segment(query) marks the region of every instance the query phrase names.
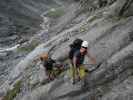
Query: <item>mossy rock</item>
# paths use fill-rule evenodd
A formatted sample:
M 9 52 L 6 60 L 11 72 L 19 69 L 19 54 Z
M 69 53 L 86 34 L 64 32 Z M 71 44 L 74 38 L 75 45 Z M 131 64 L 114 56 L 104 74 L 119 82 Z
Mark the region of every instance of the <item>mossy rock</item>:
M 6 95 L 4 96 L 3 100 L 12 100 L 16 97 L 18 93 L 20 93 L 21 86 L 22 82 L 21 81 L 17 81 L 19 82 L 15 82 L 17 83 L 15 84 L 13 89 L 8 91 Z
M 40 42 L 38 41 L 32 41 L 31 45 L 30 43 L 29 46 L 23 47 L 18 48 L 17 51 L 20 52 L 28 52 L 28 53 L 32 51 L 34 49 L 36 49 L 34 48 L 38 46 Z
M 60 17 L 65 13 L 63 9 L 59 8 L 54 8 L 50 10 L 47 14 L 47 16 L 52 18 L 56 18 Z
M 86 30 L 87 29 L 83 26 L 81 27 L 80 28 L 80 32 L 85 32 Z

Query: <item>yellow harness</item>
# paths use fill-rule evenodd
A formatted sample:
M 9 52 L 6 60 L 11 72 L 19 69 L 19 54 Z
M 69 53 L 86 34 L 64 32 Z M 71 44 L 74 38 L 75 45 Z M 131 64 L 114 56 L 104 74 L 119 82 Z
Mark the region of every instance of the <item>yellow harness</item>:
M 79 74 L 81 79 L 85 77 L 86 76 L 88 72 L 85 71 L 89 69 L 86 69 L 82 64 L 79 68 Z M 73 76 L 73 72 L 77 69 L 75 69 L 72 67 L 70 67 L 70 68 L 67 73 L 68 73 L 69 77 L 72 78 Z

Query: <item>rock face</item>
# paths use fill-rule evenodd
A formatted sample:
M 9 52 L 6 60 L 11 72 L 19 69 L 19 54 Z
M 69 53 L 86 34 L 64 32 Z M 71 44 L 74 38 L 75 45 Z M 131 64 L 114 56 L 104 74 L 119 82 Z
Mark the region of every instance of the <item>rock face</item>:
M 71 3 L 73 4 L 68 7 L 72 7 L 71 11 L 67 13 L 62 17 L 57 20 L 60 21 L 56 26 L 55 24 L 50 28 L 48 32 L 52 32 L 51 37 L 47 42 L 43 43 L 37 47 L 15 66 L 15 68 L 11 71 L 10 75 L 4 84 L 0 88 L 0 92 L 4 92 L 6 93 L 9 89 L 12 90 L 17 82 L 21 80 L 22 84 L 21 85 L 21 90 L 15 96 L 14 100 L 89 100 L 126 100 L 124 99 L 132 100 L 133 94 L 132 92 L 133 88 L 133 81 L 132 77 L 133 73 L 133 67 L 132 69 L 133 64 L 132 59 L 133 61 L 133 30 L 132 25 L 133 27 L 132 7 L 133 3 L 128 0 L 123 0 L 120 4 L 120 0 L 85 0 L 83 1 L 81 0 L 80 3 L 85 4 L 83 3 L 92 2 L 88 5 L 95 7 L 100 7 L 100 9 L 98 8 L 81 13 L 80 11 L 77 13 L 76 7 L 79 7 L 78 1 Z M 89 49 L 90 53 L 96 57 L 96 60 L 99 67 L 91 66 L 87 66 L 87 68 L 94 67 L 94 71 L 89 73 L 82 81 L 74 85 L 72 85 L 68 76 L 67 71 L 63 72 L 59 77 L 51 82 L 46 81 L 45 73 L 42 68 L 39 62 L 35 62 L 35 60 L 40 54 L 44 52 L 48 52 L 51 57 L 61 62 L 67 60 L 68 57 L 69 45 L 76 37 L 89 41 Z M 120 8 L 124 9 L 127 1 L 131 3 L 126 9 L 120 17 Z M 104 1 L 107 3 L 99 5 L 98 1 Z M 68 17 L 68 19 L 64 21 L 63 19 Z M 54 34 L 53 29 L 55 30 L 56 35 Z M 85 62 L 89 63 L 87 58 Z M 127 13 L 128 17 L 124 17 Z M 62 27 L 59 29 L 60 26 L 64 26 Z M 57 2 L 61 2 L 54 0 Z
M 0 6 L 0 21 L 1 29 L 0 27 L 1 33 L 0 35 L 1 39 L 0 44 L 2 43 L 7 43 L 7 46 L 8 45 L 12 45 L 10 44 L 17 41 L 14 40 L 19 39 L 23 38 L 20 36 L 28 35 L 26 36 L 31 36 L 31 35 L 36 33 L 36 31 L 40 29 L 39 26 L 42 20 L 41 16 L 40 15 L 44 12 L 48 10 L 54 3 L 55 7 L 57 5 L 56 2 L 55 2 L 51 0 L 50 1 L 44 0 L 35 1 L 35 0 L 28 1 L 24 0 L 17 0 L 19 1 L 13 0 L 14 1 L 8 0 L 2 0 Z M 4 38 L 7 37 L 6 39 Z M 5 46 L 6 44 L 4 45 Z
M 27 53 L 34 49 L 38 44 L 38 43 L 43 42 L 48 40 L 44 33 L 44 30 L 45 32 L 47 28 L 42 28 L 42 34 L 40 31 L 41 29 L 40 23 L 41 24 L 46 24 L 43 20 L 42 13 L 47 12 L 52 8 L 56 8 L 60 7 L 64 4 L 66 3 L 62 2 L 59 3 L 59 2 L 52 0 L 46 1 L 48 0 L 38 0 L 40 1 L 32 0 L 28 1 L 24 0 L 17 0 L 19 1 L 13 0 L 2 0 L 0 4 L 0 82 L 1 86 L 2 84 L 7 78 L 10 72 L 17 63 L 27 55 Z M 41 37 L 40 34 L 40 33 L 41 33 Z M 43 38 L 42 36 L 43 34 Z
M 79 33 L 80 37 L 89 41 L 93 44 L 90 50 L 96 57 L 97 58 L 97 62 L 102 62 L 102 64 L 97 70 L 92 73 L 91 72 L 85 80 L 84 83 L 85 86 L 82 87 L 81 83 L 74 85 L 71 84 L 67 79 L 63 77 L 56 80 L 49 84 L 50 86 L 43 86 L 38 88 L 33 91 L 27 96 L 25 96 L 23 100 L 28 100 L 29 98 L 32 100 L 41 100 L 45 99 L 50 100 L 77 100 L 88 99 L 92 100 L 95 98 L 96 100 L 100 99 L 101 100 L 106 100 L 107 98 L 111 98 L 108 100 L 115 100 L 112 98 L 117 98 L 118 100 L 122 98 L 124 100 L 128 95 L 130 99 L 133 96 L 128 88 L 127 91 L 129 92 L 124 95 L 122 95 L 126 92 L 120 93 L 118 93 L 122 90 L 118 87 L 120 87 L 124 88 L 126 80 L 129 81 L 127 78 L 130 76 L 132 77 L 133 70 L 132 69 L 132 48 L 132 41 L 130 38 L 126 38 L 132 35 L 132 18 L 127 19 L 127 21 L 123 20 L 125 21 L 120 20 L 120 23 L 110 23 L 110 24 L 107 29 L 107 25 L 108 21 L 103 23 L 103 20 L 100 21 L 99 24 L 103 24 L 92 28 L 92 30 L 88 31 L 85 36 L 82 37 Z M 61 57 L 66 51 L 66 47 L 64 46 L 68 43 L 63 43 L 59 49 L 55 50 L 55 52 L 52 57 Z M 65 50 L 64 52 L 56 53 L 61 50 Z M 93 35 L 94 29 L 96 34 L 93 37 L 92 33 Z M 44 90 L 43 88 L 51 88 L 45 91 Z M 132 83 L 130 86 L 128 84 L 127 87 L 132 87 Z M 123 41 L 125 37 L 127 41 Z M 95 28 L 99 29 L 96 32 Z M 90 37 L 89 39 L 90 35 L 91 33 L 91 39 Z M 43 95 L 39 94 L 43 93 Z
M 133 1 L 131 0 L 122 0 L 124 1 L 118 0 L 80 0 L 81 6 L 83 8 L 86 10 L 91 11 L 93 11 L 100 8 L 107 7 L 110 5 L 114 6 L 110 8 L 112 9 L 109 9 L 113 11 L 114 12 L 110 14 L 116 13 L 114 14 L 117 14 L 114 16 L 118 15 L 117 16 L 119 15 L 122 16 L 120 15 L 129 16 L 133 14 L 133 11 L 131 9 L 133 5 L 132 3 Z

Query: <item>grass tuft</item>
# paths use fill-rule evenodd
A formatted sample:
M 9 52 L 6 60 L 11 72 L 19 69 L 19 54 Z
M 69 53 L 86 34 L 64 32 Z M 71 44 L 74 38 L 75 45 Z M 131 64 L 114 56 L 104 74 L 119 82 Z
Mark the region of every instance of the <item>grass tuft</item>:
M 64 11 L 60 8 L 55 8 L 54 10 L 54 8 L 50 10 L 47 14 L 48 17 L 55 18 L 61 17 L 64 13 Z
M 3 100 L 13 100 L 17 95 L 20 91 L 21 86 L 22 82 L 21 81 L 17 81 L 19 82 L 15 82 L 17 83 L 15 84 L 13 89 L 8 91 L 6 95 L 4 96 Z

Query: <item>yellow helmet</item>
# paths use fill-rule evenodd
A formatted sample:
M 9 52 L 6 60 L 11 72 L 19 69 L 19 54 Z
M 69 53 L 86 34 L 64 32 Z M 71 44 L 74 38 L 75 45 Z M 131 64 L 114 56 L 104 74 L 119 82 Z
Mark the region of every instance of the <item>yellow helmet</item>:
M 40 55 L 40 59 L 44 61 L 48 59 L 48 53 L 44 53 Z

